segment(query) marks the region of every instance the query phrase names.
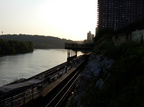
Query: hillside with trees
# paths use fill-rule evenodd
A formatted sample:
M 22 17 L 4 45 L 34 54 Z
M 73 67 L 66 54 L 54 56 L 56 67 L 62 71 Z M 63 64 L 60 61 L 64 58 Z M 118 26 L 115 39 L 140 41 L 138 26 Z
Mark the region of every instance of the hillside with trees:
M 0 39 L 1 38 L 4 40 L 10 40 L 25 41 L 30 41 L 34 44 L 34 48 L 41 49 L 62 49 L 64 48 L 64 44 L 67 43 L 65 42 L 70 43 L 74 41 L 63 39 L 61 39 L 57 37 L 47 36 L 32 35 L 18 34 L 20 35 L 12 34 L 14 35 L 7 34 L 9 35 L 0 35 Z
M 4 55 L 17 54 L 24 53 L 33 52 L 34 47 L 33 49 L 33 43 L 29 41 L 21 42 L 23 41 L 10 40 L 6 41 L 2 39 L 0 39 L 0 55 Z

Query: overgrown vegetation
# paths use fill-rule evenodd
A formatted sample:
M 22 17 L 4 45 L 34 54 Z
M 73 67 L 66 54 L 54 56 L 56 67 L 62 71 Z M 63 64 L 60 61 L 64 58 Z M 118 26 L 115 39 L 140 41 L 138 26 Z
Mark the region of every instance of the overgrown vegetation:
M 32 42 L 28 41 L 23 42 L 14 40 L 5 41 L 2 39 L 0 39 L 0 55 L 16 54 L 22 53 L 33 52 L 33 48 L 34 50 Z
M 105 82 L 103 88 L 99 89 L 101 88 L 96 87 L 96 80 L 91 83 L 89 83 L 84 92 L 85 92 L 82 96 L 80 100 L 82 104 L 86 107 L 143 107 L 144 105 L 144 56 L 144 44 L 138 44 L 130 41 L 126 43 L 122 44 L 118 46 L 114 46 L 114 45 L 111 38 L 112 34 L 104 34 L 103 36 L 98 38 L 99 39 L 95 39 L 96 44 L 95 51 L 99 54 L 103 54 L 107 57 L 114 59 L 114 63 L 110 69 L 109 68 L 110 76 Z M 73 106 L 69 106 L 71 107 L 75 107 L 74 104 Z
M 115 62 L 111 68 L 110 71 L 111 76 L 110 77 L 105 83 L 104 87 L 101 89 L 95 87 L 95 82 L 90 84 L 87 88 L 85 94 L 83 95 L 81 100 L 84 105 L 86 105 L 86 107 L 120 107 L 143 107 L 144 105 L 144 91 L 143 93 L 144 87 L 144 45 L 139 45 L 135 43 L 129 42 L 131 43 L 126 43 L 120 46 L 114 46 L 111 50 L 107 50 L 108 55 L 115 59 Z

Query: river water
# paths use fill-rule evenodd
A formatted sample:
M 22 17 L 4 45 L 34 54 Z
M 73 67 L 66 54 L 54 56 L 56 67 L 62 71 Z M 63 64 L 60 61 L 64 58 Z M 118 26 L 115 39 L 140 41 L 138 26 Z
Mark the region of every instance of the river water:
M 19 79 L 22 78 L 28 78 L 39 73 L 49 69 L 53 67 L 66 61 L 67 59 L 67 50 L 63 49 L 36 49 L 33 53 L 21 54 L 17 55 L 13 55 L 0 57 L 0 86 L 2 86 L 9 83 Z M 78 52 L 79 55 L 82 53 Z

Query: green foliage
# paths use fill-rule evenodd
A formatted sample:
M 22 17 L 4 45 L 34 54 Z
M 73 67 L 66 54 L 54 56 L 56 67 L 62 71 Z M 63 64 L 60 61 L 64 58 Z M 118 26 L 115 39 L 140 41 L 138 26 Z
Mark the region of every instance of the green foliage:
M 2 40 L 8 40 L 6 41 L 10 40 L 21 41 L 25 42 L 26 41 L 30 41 L 34 44 L 34 48 L 39 49 L 64 49 L 64 44 L 67 43 L 73 43 L 73 41 L 64 39 L 61 39 L 57 37 L 45 36 L 31 35 L 20 34 L 18 35 L 14 34 L 12 35 L 1 35 L 0 38 L 4 39 Z
M 96 52 L 100 52 L 104 54 L 106 54 L 108 50 L 109 52 L 111 50 L 113 46 L 113 42 L 110 40 L 106 40 L 104 41 L 103 41 L 96 46 L 95 49 Z
M 110 35 L 114 33 L 112 32 L 114 32 L 112 28 L 105 28 L 103 29 L 99 29 L 96 34 L 96 38 L 95 36 L 94 40 L 97 41 L 102 38 L 104 37 L 104 35 Z M 108 37 L 110 36 L 106 36 Z
M 97 53 L 101 52 L 99 53 L 102 54 L 100 53 L 104 54 L 108 54 L 110 50 L 111 52 L 112 48 L 113 50 L 114 44 L 112 40 L 112 34 L 106 34 L 104 35 L 100 38 L 95 41 L 95 46 L 94 51 Z
M 106 54 L 107 55 L 111 56 L 111 58 L 115 59 L 115 63 L 113 65 L 109 70 L 111 75 L 109 79 L 105 81 L 105 84 L 102 89 L 98 89 L 95 85 L 94 83 L 89 84 L 89 85 L 85 91 L 85 93 L 81 98 L 81 103 L 88 107 L 143 107 L 144 105 L 144 91 L 143 93 L 144 87 L 144 45 L 140 45 L 132 42 L 128 42 L 120 46 L 113 46 L 112 49 L 100 47 L 101 51 L 107 51 Z M 102 43 L 103 45 L 105 44 L 103 43 Z
M 34 50 L 32 42 L 26 41 L 25 42 L 17 41 L 13 40 L 5 41 L 2 39 L 0 39 L 0 55 L 16 54 L 22 53 L 33 52 L 33 48 Z
M 113 29 L 109 28 L 104 28 L 106 29 L 99 29 L 97 33 L 95 39 L 94 37 L 95 45 L 95 49 L 93 49 L 97 52 L 95 53 L 100 53 L 98 52 L 103 53 L 105 53 L 103 54 L 107 53 L 108 50 L 112 50 L 111 49 L 114 45 L 113 41 L 112 43 Z
M 144 105 L 144 91 L 143 93 L 144 87 L 144 45 L 141 41 L 141 45 L 134 42 L 130 42 L 130 41 L 118 46 L 114 46 L 113 42 L 112 41 L 112 33 L 107 31 L 111 31 L 109 30 L 102 30 L 97 33 L 97 35 L 95 39 L 95 52 L 98 54 L 102 54 L 106 56 L 107 57 L 114 59 L 114 63 L 110 69 L 109 70 L 109 71 L 111 75 L 109 79 L 105 81 L 105 84 L 102 89 L 98 89 L 95 85 L 94 83 L 89 83 L 89 85 L 85 91 L 81 98 L 81 103 L 88 107 L 143 107 Z

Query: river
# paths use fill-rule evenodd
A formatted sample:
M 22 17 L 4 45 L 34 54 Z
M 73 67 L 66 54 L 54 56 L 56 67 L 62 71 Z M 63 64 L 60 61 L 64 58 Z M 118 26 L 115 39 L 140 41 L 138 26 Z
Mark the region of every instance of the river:
M 39 73 L 51 68 L 66 61 L 67 59 L 67 50 L 63 49 L 37 49 L 32 53 L 22 54 L 16 55 L 12 55 L 0 57 L 0 86 L 2 86 L 9 83 L 19 79 L 22 78 L 28 78 Z M 83 54 L 80 52 L 78 52 L 78 55 Z

